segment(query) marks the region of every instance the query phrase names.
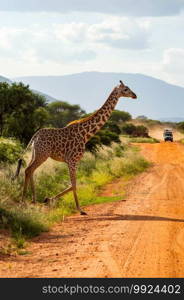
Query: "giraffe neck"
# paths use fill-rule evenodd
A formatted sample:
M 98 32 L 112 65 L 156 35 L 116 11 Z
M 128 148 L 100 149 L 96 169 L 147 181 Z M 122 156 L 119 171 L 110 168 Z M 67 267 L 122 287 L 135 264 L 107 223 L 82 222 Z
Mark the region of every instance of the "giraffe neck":
M 119 99 L 119 97 L 116 88 L 115 88 L 110 95 L 106 101 L 103 105 L 98 111 L 93 114 L 91 118 L 82 124 L 82 127 L 87 131 L 86 134 L 86 142 L 100 130 L 104 125 L 110 117 L 112 112 L 114 109 Z

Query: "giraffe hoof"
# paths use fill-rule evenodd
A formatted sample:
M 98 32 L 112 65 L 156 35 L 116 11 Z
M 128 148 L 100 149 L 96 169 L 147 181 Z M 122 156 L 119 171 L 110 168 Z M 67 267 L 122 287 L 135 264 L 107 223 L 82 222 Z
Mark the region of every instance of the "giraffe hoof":
M 80 214 L 83 215 L 87 215 L 87 213 L 83 211 L 80 211 Z

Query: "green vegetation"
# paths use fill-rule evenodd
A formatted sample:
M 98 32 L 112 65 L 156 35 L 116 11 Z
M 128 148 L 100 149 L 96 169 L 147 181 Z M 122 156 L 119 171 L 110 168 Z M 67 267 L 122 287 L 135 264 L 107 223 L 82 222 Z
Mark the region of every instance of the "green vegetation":
M 145 126 L 152 127 L 154 126 L 163 124 L 164 123 L 158 120 L 149 119 L 145 116 L 144 115 L 142 116 L 138 116 L 136 119 L 141 121 L 142 124 L 143 122 Z
M 178 130 L 182 133 L 184 133 L 184 122 L 179 122 L 179 124 L 178 122 L 176 126 Z
M 162 121 L 150 119 L 143 115 L 139 116 L 135 119 L 142 122 L 141 123 L 150 128 L 153 127 L 157 126 L 158 125 L 163 125 L 165 127 L 177 128 L 177 123 L 169 121 Z
M 135 137 L 144 137 L 148 138 L 149 137 L 148 132 L 148 128 L 142 125 L 139 125 L 137 126 L 131 123 L 125 123 L 121 128 L 123 134 L 125 134 Z
M 150 137 L 146 138 L 142 137 L 132 137 L 128 139 L 130 141 L 128 142 L 135 143 L 159 143 L 160 141 L 158 139 Z
M 119 135 L 114 132 L 105 129 L 101 129 L 96 135 L 90 139 L 86 145 L 86 150 L 90 151 L 90 152 L 95 153 L 100 149 L 98 148 L 104 146 L 102 145 L 110 146 L 112 142 L 120 143 L 120 140 Z
M 131 117 L 130 113 L 123 111 L 118 110 L 114 110 L 111 115 L 110 120 L 111 121 L 115 122 L 117 123 L 130 121 L 132 119 L 132 115 Z
M 45 122 L 46 114 L 45 108 L 46 104 L 45 98 L 31 91 L 28 86 L 26 86 L 21 83 L 17 83 L 9 84 L 1 81 L 0 86 L 0 136 L 11 137 L 17 138 L 22 142 L 27 143 L 28 141 L 36 130 L 43 126 Z
M 32 237 L 39 234 L 43 231 L 47 231 L 53 223 L 63 219 L 66 216 L 76 211 L 72 193 L 66 194 L 62 200 L 58 201 L 54 207 L 48 207 L 42 204 L 43 200 L 46 196 L 50 197 L 62 191 L 69 184 L 69 176 L 66 164 L 59 164 L 53 161 L 52 167 L 48 166 L 36 176 L 37 204 L 31 204 L 31 197 L 29 194 L 25 204 L 20 204 L 20 194 L 23 178 L 23 170 L 18 182 L 11 183 L 10 175 L 13 170 L 6 168 L 3 175 L 0 175 L 0 191 L 1 195 L 0 206 L 0 227 L 10 230 L 17 244 L 17 247 L 22 247 L 25 239 Z M 95 156 L 88 152 L 85 153 L 78 170 L 78 193 L 81 205 L 84 206 L 91 204 L 119 200 L 120 196 L 106 197 L 100 196 L 100 191 L 103 186 L 116 178 L 121 177 L 125 179 L 129 178 L 145 170 L 150 164 L 142 158 L 134 147 L 129 147 L 125 144 L 116 144 L 114 143 L 111 148 L 107 147 L 100 150 Z M 125 191 L 121 191 L 123 196 Z
M 80 119 L 84 116 L 85 112 L 85 111 L 81 109 L 79 105 L 72 105 L 66 102 L 60 101 L 54 101 L 56 102 L 49 103 L 47 107 L 48 112 L 49 114 L 48 125 L 53 126 L 51 127 L 61 128 L 65 126 L 70 122 L 77 119 Z
M 11 139 L 7 140 L 7 139 L 0 138 L 0 162 L 2 162 L 11 164 L 16 163 L 19 158 L 23 150 L 23 149 L 19 142 L 15 140 Z
M 183 144 L 184 144 L 184 139 L 181 139 L 179 142 Z

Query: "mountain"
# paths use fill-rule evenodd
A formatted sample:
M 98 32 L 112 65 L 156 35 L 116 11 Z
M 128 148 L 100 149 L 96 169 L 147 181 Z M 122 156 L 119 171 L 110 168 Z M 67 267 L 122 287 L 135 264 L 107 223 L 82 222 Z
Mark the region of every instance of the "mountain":
M 41 95 L 45 97 L 48 102 L 56 101 L 56 99 L 46 94 L 39 91 L 35 90 L 32 89 L 32 91 Z M 18 81 L 16 80 L 11 80 L 5 77 L 1 76 L 0 77 L 0 82 L 6 82 L 10 84 L 14 81 Z
M 87 72 L 77 74 L 58 76 L 38 76 L 20 77 L 16 78 L 16 81 L 21 81 L 27 84 L 32 88 L 51 95 L 55 98 L 64 100 L 74 104 L 80 104 L 82 108 L 89 112 L 91 112 L 99 108 L 104 102 L 114 87 L 118 84 L 120 79 L 134 91 L 139 98 L 136 100 L 121 98 L 116 108 L 130 112 L 133 116 L 144 115 L 150 118 L 156 119 L 165 118 L 180 118 L 184 119 L 184 88 L 170 84 L 155 78 L 141 74 L 117 73 Z
M 51 96 L 39 91 L 32 89 L 33 92 L 42 95 L 40 96 L 44 96 L 46 98 L 47 102 L 51 102 L 56 101 L 58 100 L 53 97 L 51 97 Z
M 12 84 L 11 80 L 8 79 L 8 78 L 1 76 L 0 77 L 0 82 L 6 82 L 10 84 L 11 82 Z
M 163 122 L 169 122 L 167 121 L 175 123 L 182 122 L 184 121 L 184 118 L 180 117 L 182 118 L 178 117 L 170 117 L 166 118 L 160 118 L 159 120 Z

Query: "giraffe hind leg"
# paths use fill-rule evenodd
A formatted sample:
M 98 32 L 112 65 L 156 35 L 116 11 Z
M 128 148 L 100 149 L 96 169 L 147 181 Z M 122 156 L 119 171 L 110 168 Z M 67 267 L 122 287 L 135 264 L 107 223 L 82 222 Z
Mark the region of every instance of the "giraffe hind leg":
M 33 202 L 37 201 L 36 200 L 35 191 L 33 175 L 34 171 L 49 157 L 43 156 L 39 156 L 39 157 L 35 154 L 34 158 L 33 158 L 28 166 L 25 171 L 25 178 L 23 190 L 22 197 L 22 201 L 23 201 L 27 191 L 28 185 L 30 182 L 31 184 L 32 194 Z

